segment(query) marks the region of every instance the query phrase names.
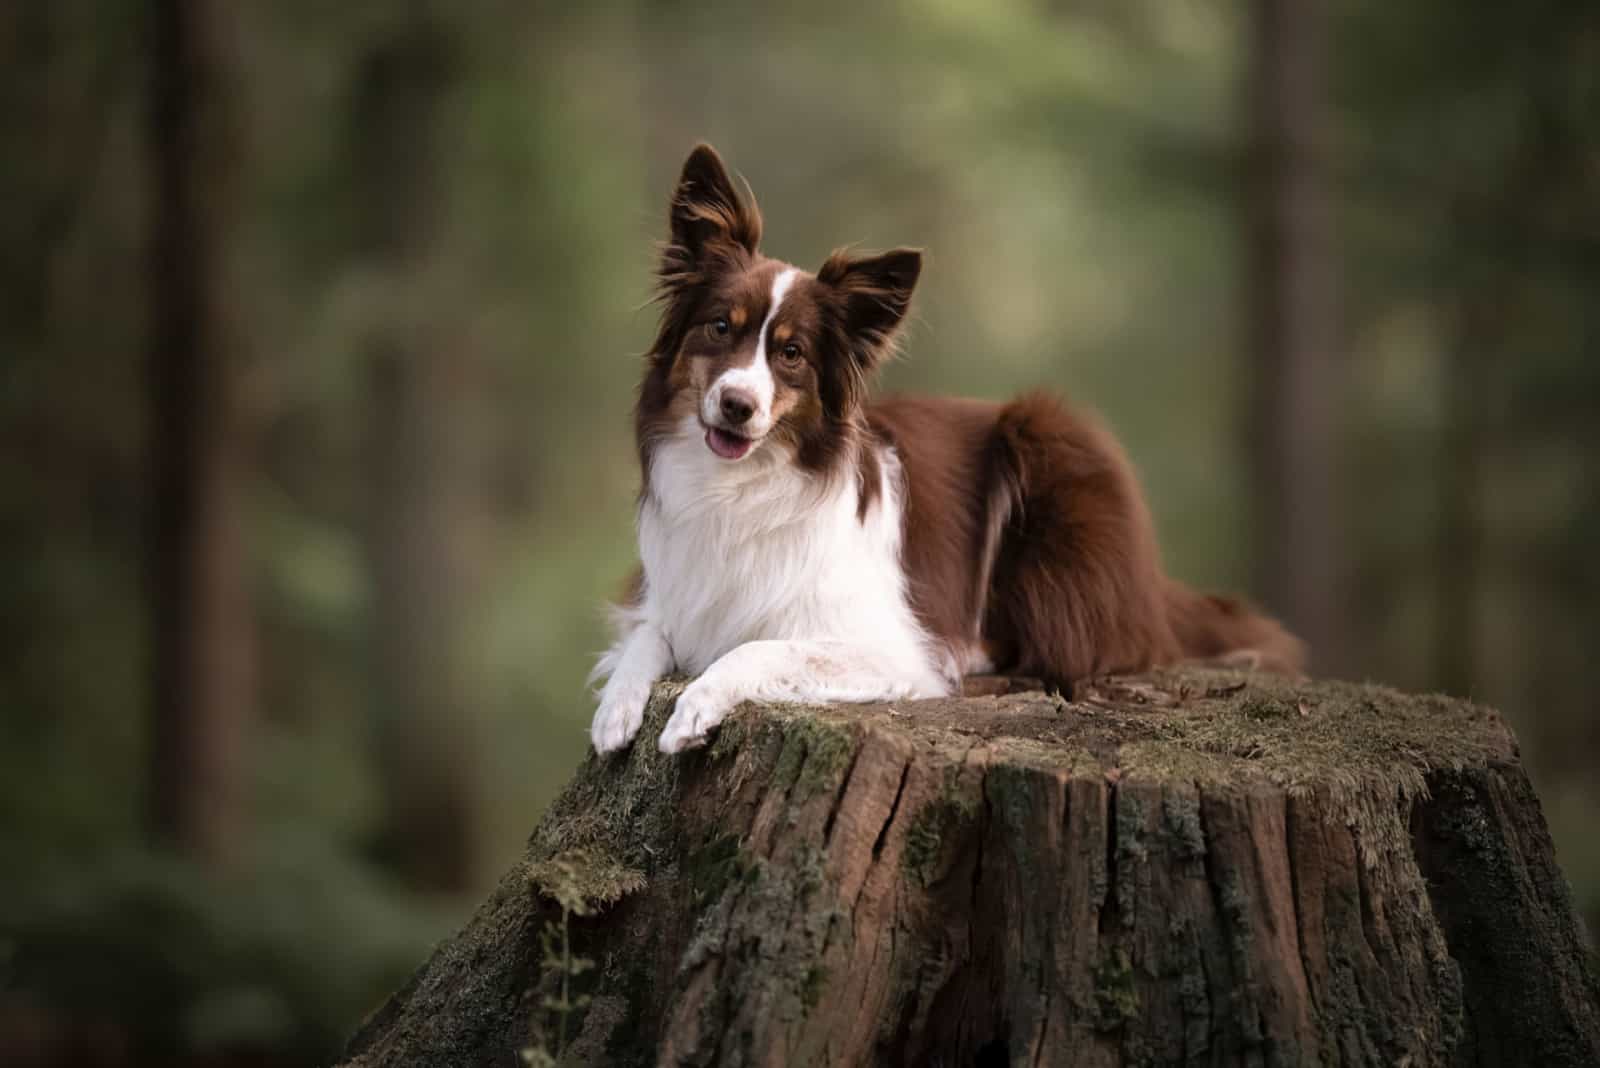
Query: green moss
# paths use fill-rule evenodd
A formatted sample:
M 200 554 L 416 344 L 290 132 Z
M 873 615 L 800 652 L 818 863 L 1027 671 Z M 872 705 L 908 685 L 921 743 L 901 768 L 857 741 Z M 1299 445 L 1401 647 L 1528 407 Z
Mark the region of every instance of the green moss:
M 1473 852 L 1487 853 L 1493 850 L 1499 842 L 1493 831 L 1489 817 L 1475 789 L 1469 785 L 1464 785 L 1461 791 L 1463 803 L 1446 809 L 1440 819 L 1441 827 Z
M 786 790 L 796 782 L 805 760 L 806 750 L 805 741 L 802 737 L 785 734 L 780 752 L 772 773 L 772 781 Z
M 1189 779 L 1204 784 L 1247 785 L 1258 782 L 1297 791 L 1329 789 L 1336 803 L 1377 787 L 1388 797 L 1408 798 L 1422 793 L 1427 772 L 1481 763 L 1507 751 L 1510 738 L 1499 718 L 1479 706 L 1436 696 L 1412 696 L 1381 687 L 1331 681 L 1309 683 L 1231 672 L 1185 670 L 1155 674 L 1156 684 L 1169 690 L 1211 695 L 1183 701 L 1162 711 L 1159 732 L 1121 744 L 1118 755 L 1123 770 L 1158 779 Z
M 1202 859 L 1207 852 L 1198 798 L 1184 795 L 1173 791 L 1165 791 L 1162 801 L 1162 827 L 1173 853 L 1181 859 Z
M 928 885 L 937 868 L 942 855 L 946 835 L 975 818 L 978 806 L 972 799 L 952 792 L 948 792 L 918 811 L 908 828 L 906 841 L 902 855 L 902 863 L 906 871 L 915 877 L 921 885 Z
M 1100 1030 L 1115 1030 L 1137 1015 L 1139 1006 L 1132 964 L 1125 949 L 1117 945 L 1102 956 L 1095 974 L 1095 987 L 1096 1027 Z
M 678 815 L 675 804 L 683 760 L 662 754 L 647 740 L 659 733 L 685 683 L 673 679 L 658 684 L 646 709 L 640 742 L 624 752 L 603 759 L 590 754 L 571 783 L 546 814 L 530 840 L 530 853 L 536 862 L 575 849 L 595 849 L 625 867 L 648 872 L 652 847 L 672 834 Z
M 1115 825 L 1117 860 L 1142 863 L 1148 858 L 1148 849 L 1143 837 L 1143 828 L 1146 818 L 1143 802 L 1140 798 L 1126 791 L 1119 791 L 1116 796 Z
M 748 857 L 738 879 L 727 882 L 722 893 L 699 918 L 693 940 L 679 961 L 680 972 L 691 972 L 713 958 L 742 961 L 741 966 L 723 973 L 734 978 L 702 1003 L 709 1035 L 726 1025 L 741 1003 L 759 1001 L 774 1020 L 799 1020 L 820 1003 L 830 974 L 827 961 L 830 939 L 847 936 L 848 918 L 840 909 L 836 887 L 827 876 L 823 852 L 809 842 L 776 858 Z
M 1250 900 L 1241 876 L 1234 870 L 1223 875 L 1220 899 L 1232 956 L 1237 963 L 1249 960 L 1254 934 L 1250 918 Z
M 988 768 L 983 780 L 984 797 L 993 815 L 994 822 L 1005 831 L 1007 842 L 1023 879 L 1030 883 L 1039 877 L 1041 870 L 1039 859 L 1034 852 L 1038 839 L 1029 826 L 1034 814 L 1041 802 L 1040 791 L 1042 773 L 1038 768 L 996 763 Z
M 808 715 L 800 715 L 786 720 L 786 731 L 804 745 L 804 761 L 795 782 L 796 800 L 804 800 L 836 788 L 848 767 L 857 744 L 855 736 L 847 729 Z
M 948 810 L 938 803 L 933 803 L 919 811 L 909 826 L 901 861 L 905 869 L 923 885 L 927 884 L 941 851 L 945 826 L 948 818 Z
M 990 768 L 985 776 L 984 785 L 985 794 L 998 820 L 1011 830 L 1020 832 L 1026 829 L 1029 816 L 1035 804 L 1035 773 L 1030 769 L 1007 764 L 999 764 Z
M 685 870 L 694 894 L 695 904 L 702 905 L 717 900 L 730 883 L 748 878 L 754 870 L 750 860 L 743 855 L 737 835 L 725 834 L 716 837 L 688 857 Z
M 801 990 L 801 999 L 803 1004 L 808 1011 L 814 1009 L 818 1004 L 825 985 L 828 972 L 827 968 L 820 964 L 812 964 L 807 970 L 802 981 Z
M 605 1050 L 611 1064 L 653 1063 L 656 1039 L 647 1026 L 647 1009 L 653 977 L 649 970 L 650 955 L 617 954 L 628 964 L 626 970 L 607 975 L 607 984 L 611 990 L 619 992 L 626 1009 L 619 1016 L 617 1024 L 606 1037 Z
M 642 889 L 646 882 L 643 873 L 623 865 L 595 847 L 578 847 L 530 864 L 527 872 L 529 880 L 540 892 L 556 901 L 566 910 L 578 915 L 588 915 L 598 908 L 614 903 L 626 895 Z
M 1061 771 L 1073 777 L 1101 775 L 1107 767 L 1105 758 L 1088 747 L 1025 737 L 1002 737 L 989 740 L 988 745 L 995 761 L 1002 764 L 1038 770 Z
M 752 732 L 750 717 L 740 715 L 737 710 L 719 726 L 708 750 L 709 759 L 713 762 L 719 762 L 737 755 L 745 748 Z
M 1137 869 L 1147 861 L 1148 849 L 1143 837 L 1143 829 L 1146 817 L 1143 802 L 1135 795 L 1127 791 L 1118 791 L 1115 797 L 1114 828 L 1118 877 L 1116 881 L 1116 906 L 1123 925 L 1132 929 L 1136 920 Z
M 1209 1021 L 1210 1009 L 1209 986 L 1197 954 L 1194 960 L 1182 973 L 1179 983 L 1179 996 L 1185 1018 L 1189 1020 Z
M 1257 721 L 1284 719 L 1295 714 L 1295 709 L 1286 702 L 1275 697 L 1252 693 L 1239 703 L 1239 713 L 1249 719 Z

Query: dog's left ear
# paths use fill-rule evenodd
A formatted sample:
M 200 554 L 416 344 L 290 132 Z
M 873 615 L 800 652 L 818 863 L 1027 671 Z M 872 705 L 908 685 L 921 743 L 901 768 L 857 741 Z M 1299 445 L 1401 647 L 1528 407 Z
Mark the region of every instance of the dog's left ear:
M 819 283 L 832 288 L 840 297 L 845 330 L 855 351 L 869 363 L 875 362 L 884 355 L 908 309 L 922 266 L 921 250 L 902 248 L 871 256 L 853 259 L 844 249 L 834 252 L 817 273 Z

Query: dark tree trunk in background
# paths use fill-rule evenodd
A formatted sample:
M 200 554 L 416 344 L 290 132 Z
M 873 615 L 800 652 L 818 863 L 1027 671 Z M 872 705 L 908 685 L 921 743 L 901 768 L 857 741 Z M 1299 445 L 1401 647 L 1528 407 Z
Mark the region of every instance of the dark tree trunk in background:
M 225 859 L 238 839 L 243 806 L 241 761 L 255 693 L 253 622 L 248 594 L 241 500 L 240 445 L 230 379 L 232 352 L 228 252 L 235 220 L 238 136 L 234 58 L 230 52 L 231 13 L 223 0 L 152 0 L 149 8 L 151 213 L 150 330 L 149 342 L 151 522 L 148 541 L 151 711 L 149 762 L 152 831 L 157 838 L 215 862 Z
M 451 317 L 434 285 L 438 236 L 448 209 L 444 111 L 456 79 L 455 44 L 447 24 L 418 17 L 379 42 L 362 63 L 351 128 L 363 201 L 363 247 L 385 292 L 366 342 L 371 412 L 367 446 L 371 473 L 369 544 L 374 593 L 372 630 L 380 771 L 387 804 L 386 854 L 413 885 L 428 890 L 458 891 L 471 883 L 476 861 L 477 802 L 472 764 L 474 734 L 463 695 L 460 625 L 470 569 L 465 535 L 472 510 L 468 439 L 469 398 L 463 344 L 449 332 Z
M 1343 657 L 1342 612 L 1340 607 L 1334 438 L 1341 387 L 1338 375 L 1329 200 L 1323 176 L 1323 140 L 1327 126 L 1325 91 L 1326 28 L 1322 0 L 1256 0 L 1248 98 L 1249 137 L 1247 284 L 1251 385 L 1248 455 L 1253 470 L 1255 583 L 1258 594 L 1310 643 L 1314 666 L 1321 670 L 1340 667 Z
M 1444 369 L 1441 375 L 1443 424 L 1440 432 L 1436 554 L 1433 570 L 1436 584 L 1433 683 L 1443 692 L 1470 697 L 1476 692 L 1478 591 L 1483 560 L 1481 522 L 1476 510 L 1480 494 L 1483 422 L 1480 410 L 1482 382 L 1480 346 L 1488 344 L 1498 313 L 1494 295 L 1474 285 L 1462 302 L 1453 343 L 1444 355 Z

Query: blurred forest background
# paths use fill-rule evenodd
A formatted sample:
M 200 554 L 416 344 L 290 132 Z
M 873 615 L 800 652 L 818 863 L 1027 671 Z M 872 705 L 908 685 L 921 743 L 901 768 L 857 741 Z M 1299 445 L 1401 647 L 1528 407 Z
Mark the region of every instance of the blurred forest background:
M 605 640 L 599 608 L 631 566 L 635 467 L 628 407 L 652 322 L 650 270 L 676 168 L 695 140 L 710 139 L 759 193 L 772 254 L 813 268 L 838 243 L 929 249 L 908 350 L 887 385 L 997 397 L 1043 384 L 1104 412 L 1143 471 L 1173 572 L 1199 584 L 1250 590 L 1314 640 L 1319 671 L 1471 696 L 1499 705 L 1517 728 L 1581 908 L 1600 919 L 1600 715 L 1588 675 L 1600 627 L 1600 5 L 1290 0 L 954 0 L 776 5 L 597 0 L 586 4 L 245 0 L 20 0 L 0 10 L 0 1059 L 7 1063 L 309 1064 L 323 1061 L 507 865 L 586 747 L 586 673 Z

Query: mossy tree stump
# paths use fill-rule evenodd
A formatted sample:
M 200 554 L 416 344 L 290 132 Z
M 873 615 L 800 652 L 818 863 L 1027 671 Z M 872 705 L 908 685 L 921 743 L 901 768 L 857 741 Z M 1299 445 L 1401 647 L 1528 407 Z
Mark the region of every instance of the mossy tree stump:
M 528 854 L 475 916 L 352 1041 L 351 1065 L 514 1065 L 519 1055 L 576 1064 L 1600 1065 L 1600 992 L 1540 811 L 1508 730 L 1493 712 L 1467 703 L 1336 683 L 1296 684 L 1236 674 L 1188 671 L 1097 683 L 1073 704 L 1035 692 L 929 702 L 824 709 L 746 706 L 722 728 L 709 751 L 663 758 L 652 743 L 681 685 L 659 686 L 638 745 L 608 762 L 590 758 L 532 836 Z

